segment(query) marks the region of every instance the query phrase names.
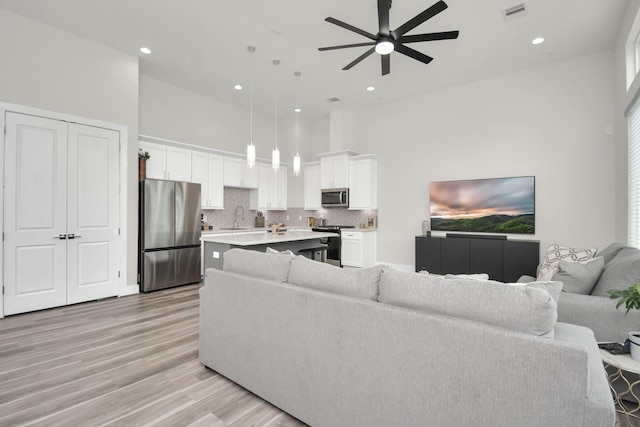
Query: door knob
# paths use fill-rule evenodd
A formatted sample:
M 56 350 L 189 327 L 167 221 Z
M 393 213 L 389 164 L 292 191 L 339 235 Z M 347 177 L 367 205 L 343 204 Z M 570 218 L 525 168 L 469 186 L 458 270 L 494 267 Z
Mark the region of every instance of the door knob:
M 55 236 L 52 238 L 57 239 L 63 240 L 67 238 L 67 235 L 63 234 L 58 235 L 60 236 Z

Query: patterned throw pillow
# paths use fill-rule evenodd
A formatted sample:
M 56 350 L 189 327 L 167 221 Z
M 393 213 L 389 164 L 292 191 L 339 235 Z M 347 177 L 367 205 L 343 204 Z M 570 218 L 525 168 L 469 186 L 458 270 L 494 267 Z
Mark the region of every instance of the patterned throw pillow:
M 570 248 L 552 241 L 547 250 L 543 262 L 538 266 L 537 277 L 536 281 L 550 281 L 554 275 L 558 270 L 560 260 L 564 260 L 576 262 L 583 261 L 593 258 L 596 254 L 597 248 L 582 249 Z

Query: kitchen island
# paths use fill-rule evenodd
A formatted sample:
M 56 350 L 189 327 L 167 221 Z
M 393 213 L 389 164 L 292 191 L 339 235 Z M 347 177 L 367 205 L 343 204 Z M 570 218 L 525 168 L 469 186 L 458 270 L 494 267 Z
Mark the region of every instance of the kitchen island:
M 203 260 L 204 268 L 213 268 L 222 269 L 223 259 L 223 253 L 230 249 L 239 248 L 265 252 L 267 247 L 280 251 L 291 250 L 295 255 L 302 254 L 309 255 L 311 249 L 322 246 L 319 240 L 326 237 L 335 237 L 335 233 L 330 233 L 307 231 L 285 231 L 280 233 L 262 232 L 242 233 L 211 235 L 202 235 L 201 240 L 204 244 L 204 258 Z

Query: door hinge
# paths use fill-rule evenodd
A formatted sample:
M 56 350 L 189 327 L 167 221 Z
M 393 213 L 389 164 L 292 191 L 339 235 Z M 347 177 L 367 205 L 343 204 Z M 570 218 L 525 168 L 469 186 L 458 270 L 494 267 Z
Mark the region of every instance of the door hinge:
M 2 292 L 3 296 L 5 292 L 5 289 L 3 285 L 2 287 Z
M 2 236 L 2 240 L 4 243 L 5 237 L 5 235 L 3 231 Z
M 120 271 L 118 271 L 118 278 L 120 278 Z
M 121 231 L 119 227 L 118 229 L 118 235 L 122 234 L 121 233 Z
M 121 186 L 119 183 L 118 188 L 118 192 L 120 195 L 121 191 Z
M 3 130 L 4 135 L 6 135 L 6 131 L 7 127 L 6 129 L 6 123 L 4 126 L 4 132 Z

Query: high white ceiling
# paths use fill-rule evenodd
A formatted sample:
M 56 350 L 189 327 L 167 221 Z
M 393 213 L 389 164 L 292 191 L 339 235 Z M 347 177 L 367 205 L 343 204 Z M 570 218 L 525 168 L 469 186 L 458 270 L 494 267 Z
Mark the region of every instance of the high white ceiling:
M 313 119 L 326 115 L 330 110 L 361 108 L 528 67 L 533 67 L 612 48 L 627 0 L 526 0 L 527 15 L 508 21 L 503 20 L 502 9 L 519 4 L 522 0 L 446 0 L 449 8 L 409 33 L 414 34 L 453 30 L 461 31 L 458 40 L 415 43 L 411 47 L 435 58 L 428 66 L 395 52 L 391 55 L 391 75 L 381 76 L 380 58 L 375 53 L 349 71 L 340 70 L 365 51 L 366 47 L 320 52 L 317 47 L 366 42 L 365 38 L 324 21 L 328 15 L 372 33 L 377 33 L 377 0 L 6 0 L 0 0 L 0 8 L 49 24 L 139 57 L 140 73 L 248 109 L 249 90 L 238 91 L 232 88 L 237 82 L 248 88 L 250 79 L 254 81 L 254 109 L 267 115 L 273 115 L 276 92 L 280 111 L 301 107 L 306 118 Z M 390 13 L 390 27 L 394 29 L 433 4 L 437 0 L 394 0 Z M 547 39 L 542 45 L 533 46 L 530 42 L 537 35 Z M 148 46 L 153 54 L 146 56 L 139 52 L 140 46 Z M 250 44 L 257 48 L 253 55 L 246 51 Z M 274 58 L 282 61 L 278 67 L 272 64 Z M 340 98 L 340 102 L 327 102 L 332 97 Z M 376 91 L 366 92 L 367 86 L 374 86 Z M 301 71 L 301 77 L 294 77 L 294 71 Z

